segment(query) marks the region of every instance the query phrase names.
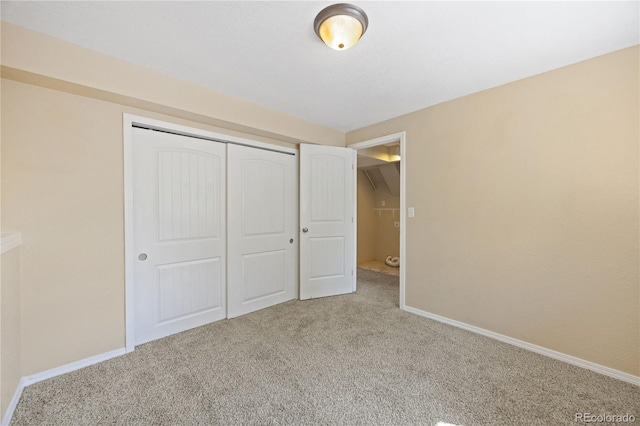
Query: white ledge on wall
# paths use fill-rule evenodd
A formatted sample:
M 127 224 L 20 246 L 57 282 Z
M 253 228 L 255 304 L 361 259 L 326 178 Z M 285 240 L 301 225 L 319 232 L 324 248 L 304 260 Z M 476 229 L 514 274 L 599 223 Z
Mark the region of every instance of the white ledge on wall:
M 22 241 L 21 234 L 18 232 L 2 232 L 0 240 L 1 252 L 0 254 L 3 254 L 21 245 Z

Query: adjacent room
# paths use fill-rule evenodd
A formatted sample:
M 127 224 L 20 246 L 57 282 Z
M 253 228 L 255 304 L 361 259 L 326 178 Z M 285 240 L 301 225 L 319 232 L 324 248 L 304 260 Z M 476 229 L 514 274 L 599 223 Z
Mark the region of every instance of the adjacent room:
M 392 275 L 399 276 L 401 264 L 400 257 L 400 174 L 401 161 L 399 153 L 401 147 L 397 141 L 391 143 L 358 150 L 357 155 L 357 267 Z
M 2 425 L 190 424 L 408 424 L 433 425 L 626 424 L 640 419 L 640 5 L 638 1 L 553 2 L 364 1 L 351 4 L 319 1 L 87 2 L 1 1 L 0 221 L 2 232 L 0 274 L 0 420 Z

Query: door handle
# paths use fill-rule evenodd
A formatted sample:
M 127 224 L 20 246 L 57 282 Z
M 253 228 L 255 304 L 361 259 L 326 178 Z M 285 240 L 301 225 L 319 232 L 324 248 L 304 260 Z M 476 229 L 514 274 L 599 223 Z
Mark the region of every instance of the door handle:
M 303 234 L 304 233 L 307 233 L 308 231 L 308 227 L 307 229 L 306 227 L 302 229 Z
M 145 253 L 141 253 L 138 257 L 139 260 L 142 261 L 146 260 L 147 258 L 147 254 Z

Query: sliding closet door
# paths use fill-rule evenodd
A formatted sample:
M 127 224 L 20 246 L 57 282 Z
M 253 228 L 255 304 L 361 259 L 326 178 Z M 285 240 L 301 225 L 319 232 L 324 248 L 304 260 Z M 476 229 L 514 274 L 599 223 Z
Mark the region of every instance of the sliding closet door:
M 225 144 L 143 129 L 134 128 L 133 133 L 133 192 L 135 264 L 135 343 L 139 344 L 218 320 L 226 317 L 225 270 L 226 261 L 225 182 Z
M 228 318 L 234 317 L 293 299 L 296 279 L 297 228 L 296 159 L 294 155 L 235 145 L 228 145 Z

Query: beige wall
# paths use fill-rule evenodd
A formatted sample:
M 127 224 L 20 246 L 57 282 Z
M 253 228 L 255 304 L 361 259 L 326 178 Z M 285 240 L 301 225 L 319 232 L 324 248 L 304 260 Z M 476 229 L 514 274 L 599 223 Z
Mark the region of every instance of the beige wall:
M 399 256 L 399 228 L 394 227 L 394 222 L 399 222 L 399 213 L 391 211 L 374 211 L 374 208 L 399 208 L 400 202 L 400 197 L 391 195 L 384 185 L 377 186 L 374 191 L 363 172 L 358 170 L 358 190 L 357 194 L 358 212 L 358 247 L 357 264 L 375 260 L 383 262 L 388 255 Z
M 22 296 L 22 377 L 119 348 L 124 347 L 124 263 L 122 114 L 126 112 L 259 141 L 289 146 L 301 141 L 344 146 L 344 133 L 219 93 L 10 24 L 2 21 L 2 169 L 2 228 L 20 231 L 23 237 L 21 290 Z
M 348 144 L 404 130 L 407 134 L 407 157 L 402 160 L 407 172 L 407 206 L 415 206 L 416 217 L 407 222 L 406 297 L 407 305 L 636 375 L 640 374 L 639 243 L 639 58 L 637 46 L 431 107 L 346 134 Z
M 291 143 L 302 141 L 328 145 L 344 146 L 344 133 L 339 131 L 192 84 L 73 44 L 5 22 L 1 20 L 1 53 L 3 77 L 143 109 L 252 135 L 274 138 Z
M 22 375 L 29 375 L 124 346 L 124 307 L 122 109 L 113 104 L 2 79 L 3 104 L 2 109 L 2 228 L 21 231 L 23 239 L 22 254 Z
M 399 229 L 394 226 L 394 222 L 399 222 L 399 211 L 392 211 L 384 210 L 375 213 L 376 223 L 376 241 L 375 258 L 380 261 L 384 261 L 388 255 L 395 257 L 400 255 L 399 246 L 400 248 L 400 236 Z M 376 207 L 381 208 L 394 208 L 399 209 L 400 203 L 400 197 L 391 195 L 387 189 L 382 185 L 377 187 L 375 193 Z M 384 200 L 384 206 L 382 205 Z
M 0 333 L 1 339 L 1 370 L 2 374 L 0 380 L 0 417 L 2 419 L 16 390 L 21 377 L 20 354 L 20 343 L 21 339 L 20 330 L 20 247 L 8 251 L 1 256 L 1 292 L 0 296 L 1 306 L 1 328 Z
M 358 169 L 357 178 L 357 264 L 375 260 L 376 244 L 376 219 L 373 209 L 375 206 L 375 193 L 366 177 L 362 171 Z
M 2 229 L 19 230 L 23 235 L 22 258 L 22 349 L 22 375 L 29 375 L 124 346 L 124 258 L 122 113 L 126 112 L 230 134 L 238 133 L 177 119 L 112 103 L 4 79 L 2 83 Z M 276 140 L 252 137 L 258 140 L 292 146 Z

